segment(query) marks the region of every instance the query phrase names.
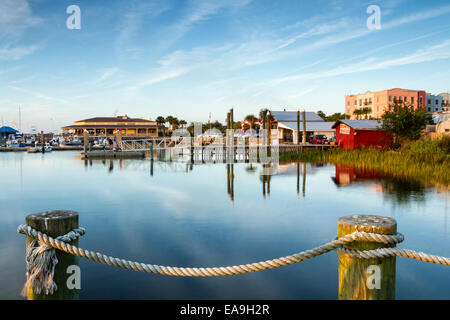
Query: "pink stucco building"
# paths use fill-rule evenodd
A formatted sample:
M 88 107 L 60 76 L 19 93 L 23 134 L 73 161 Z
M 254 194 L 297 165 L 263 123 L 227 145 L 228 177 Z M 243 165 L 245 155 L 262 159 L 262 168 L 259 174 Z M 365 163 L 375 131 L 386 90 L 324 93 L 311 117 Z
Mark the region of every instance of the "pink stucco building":
M 375 92 L 371 92 L 369 91 L 363 94 L 349 95 L 345 97 L 345 114 L 350 116 L 350 119 L 366 118 L 366 115 L 359 116 L 354 114 L 354 111 L 368 106 L 372 110 L 367 115 L 367 118 L 380 119 L 385 111 L 389 110 L 389 106 L 393 105 L 395 100 L 407 105 L 412 105 L 414 109 L 421 108 L 426 108 L 426 92 L 421 90 L 411 90 L 396 88 L 392 89 Z

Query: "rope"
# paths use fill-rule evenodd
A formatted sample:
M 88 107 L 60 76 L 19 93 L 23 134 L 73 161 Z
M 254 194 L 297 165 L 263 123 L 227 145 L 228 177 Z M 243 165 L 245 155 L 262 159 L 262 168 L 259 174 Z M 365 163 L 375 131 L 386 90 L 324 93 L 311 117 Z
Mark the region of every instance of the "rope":
M 31 285 L 34 294 L 39 294 L 42 292 L 46 295 L 53 294 L 57 289 L 57 285 L 54 281 L 54 273 L 56 265 L 58 261 L 55 248 L 54 248 L 35 238 L 30 243 L 26 250 L 26 273 L 27 279 L 22 290 L 21 295 L 25 297 Z M 77 228 L 62 236 L 57 237 L 56 241 L 66 242 L 70 242 L 85 234 L 85 228 Z
M 331 251 L 346 249 L 345 254 L 357 254 L 354 252 L 361 252 L 359 258 L 366 259 L 377 258 L 396 255 L 444 265 L 450 265 L 449 259 L 440 257 L 432 256 L 408 250 L 391 250 L 379 251 L 380 249 L 368 251 L 362 251 L 350 250 L 342 247 L 357 240 L 358 241 L 382 243 L 388 245 L 394 245 L 403 241 L 405 237 L 399 233 L 392 235 L 386 235 L 363 232 L 358 231 L 333 240 L 315 248 L 297 253 L 292 255 L 270 260 L 262 261 L 249 264 L 221 267 L 210 267 L 202 268 L 161 266 L 157 265 L 130 261 L 105 255 L 100 253 L 86 250 L 63 242 L 57 239 L 54 239 L 26 225 L 19 225 L 18 232 L 32 237 L 52 247 L 70 254 L 85 258 L 100 263 L 121 268 L 137 271 L 165 275 L 191 277 L 205 277 L 234 275 L 271 269 L 296 263 L 316 257 Z
M 406 258 L 410 258 L 424 262 L 442 265 L 450 266 L 450 258 L 432 255 L 421 252 L 417 252 L 413 250 L 402 249 L 398 248 L 381 248 L 373 250 L 362 251 L 345 248 L 338 248 L 337 251 L 341 253 L 347 254 L 355 258 L 364 259 L 384 258 L 388 257 L 395 256 Z

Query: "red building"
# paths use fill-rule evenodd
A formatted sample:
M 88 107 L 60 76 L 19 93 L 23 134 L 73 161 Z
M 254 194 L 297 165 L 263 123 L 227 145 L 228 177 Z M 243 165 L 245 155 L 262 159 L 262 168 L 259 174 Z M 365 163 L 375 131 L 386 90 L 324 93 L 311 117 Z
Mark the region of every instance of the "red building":
M 354 149 L 372 146 L 382 148 L 389 146 L 392 142 L 392 135 L 381 129 L 382 121 L 374 120 L 338 120 L 333 126 L 336 130 L 336 140 L 339 147 L 347 149 Z

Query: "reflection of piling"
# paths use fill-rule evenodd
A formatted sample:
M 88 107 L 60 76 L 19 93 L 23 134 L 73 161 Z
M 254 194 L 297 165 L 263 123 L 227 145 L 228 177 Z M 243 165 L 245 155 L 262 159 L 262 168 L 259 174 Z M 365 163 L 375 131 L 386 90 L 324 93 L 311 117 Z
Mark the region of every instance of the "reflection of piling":
M 270 196 L 270 183 L 271 177 L 265 169 L 268 168 L 269 168 L 270 165 L 268 164 L 264 164 L 263 167 L 262 181 L 263 185 L 263 197 L 266 198 L 266 194 L 268 196 Z
M 78 213 L 73 211 L 47 211 L 28 215 L 26 218 L 26 224 L 32 228 L 44 233 L 53 238 L 64 235 L 76 228 L 78 228 Z M 68 272 L 68 266 L 78 266 L 78 257 L 74 255 L 68 254 L 60 250 L 56 250 L 56 257 L 58 261 L 55 267 L 54 276 L 54 281 L 57 286 L 57 290 L 52 294 L 46 295 L 42 293 L 38 294 L 34 293 L 33 290 L 32 285 L 29 286 L 27 292 L 28 300 L 71 300 L 78 299 L 78 289 L 69 289 L 67 284 L 68 278 L 73 274 Z M 27 235 L 26 240 L 27 249 L 33 240 L 33 238 Z M 78 239 L 71 241 L 70 245 L 78 246 Z
M 306 164 L 304 161 L 302 164 L 302 172 L 303 176 L 302 185 L 302 197 L 305 198 L 305 194 L 306 180 Z
M 389 300 L 395 298 L 396 257 L 390 257 L 379 259 L 361 259 L 355 258 L 345 253 L 339 253 L 339 299 L 344 300 Z M 353 215 L 351 216 L 341 217 L 338 221 L 338 237 L 342 237 L 353 232 L 358 231 L 390 235 L 396 234 L 397 224 L 395 220 L 391 218 L 371 215 Z M 396 245 L 387 245 L 382 243 L 357 241 L 345 245 L 344 247 L 349 249 L 364 250 L 371 250 L 385 247 L 393 247 Z
M 297 162 L 297 196 L 299 196 L 300 192 L 300 186 L 299 188 L 300 182 L 300 164 L 301 163 Z
M 232 202 L 234 201 L 234 165 L 232 164 L 227 164 L 227 193 L 229 196 Z
M 154 162 L 153 157 L 150 162 L 150 175 L 153 176 L 153 174 Z
M 230 195 L 232 203 L 233 201 L 234 203 L 234 164 L 229 165 L 231 166 L 231 182 L 230 186 L 231 188 L 230 192 L 231 191 Z

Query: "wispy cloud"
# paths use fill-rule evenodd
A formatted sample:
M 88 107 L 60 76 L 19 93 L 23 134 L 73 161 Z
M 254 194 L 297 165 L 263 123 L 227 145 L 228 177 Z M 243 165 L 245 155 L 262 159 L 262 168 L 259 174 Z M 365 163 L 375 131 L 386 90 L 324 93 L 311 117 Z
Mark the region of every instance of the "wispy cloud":
M 27 94 L 35 96 L 36 98 L 43 99 L 51 101 L 63 103 L 67 103 L 67 101 L 63 99 L 52 97 L 47 95 L 40 92 L 36 92 L 25 89 L 19 87 L 13 86 L 7 86 L 10 88 L 15 90 L 20 91 Z
M 450 38 L 441 43 L 424 49 L 417 50 L 415 53 L 398 58 L 383 60 L 372 58 L 367 59 L 361 62 L 323 71 L 296 75 L 278 78 L 270 81 L 271 84 L 278 85 L 286 82 L 295 81 L 304 81 L 316 79 L 333 77 L 348 74 L 385 69 L 393 67 L 426 62 L 445 59 L 450 59 Z
M 29 28 L 37 25 L 42 22 L 42 19 L 36 17 L 32 14 L 30 6 L 26 0 L 2 0 L 0 3 L 0 60 L 18 60 L 26 56 L 31 54 L 40 47 L 36 45 L 27 45 L 25 46 L 17 45 L 24 32 Z
M 344 27 L 348 26 L 348 22 L 346 19 L 342 19 L 335 23 L 320 24 L 309 29 L 294 36 L 289 38 L 276 48 L 278 50 L 286 47 L 294 43 L 300 39 L 307 38 L 314 36 L 322 35 L 334 32 L 338 30 L 342 30 Z
M 0 59 L 3 60 L 11 60 L 15 61 L 19 60 L 24 57 L 29 55 L 39 49 L 39 47 L 35 45 L 23 46 L 16 46 L 14 47 L 10 44 L 0 47 Z
M 104 81 L 110 78 L 120 70 L 117 68 L 106 68 L 108 69 L 97 70 L 97 73 L 100 73 L 100 77 L 95 81 L 95 83 L 99 83 Z
M 146 19 L 151 19 L 156 17 L 169 10 L 170 8 L 169 4 L 165 1 L 151 1 L 143 2 L 131 1 L 126 3 L 128 7 L 122 17 L 118 30 L 118 35 L 116 39 L 116 52 L 120 55 L 124 55 L 129 59 L 131 58 L 136 59 L 141 56 L 142 50 L 136 42 L 136 39 Z
M 220 0 L 216 1 L 206 0 L 194 0 L 196 1 L 191 1 L 186 13 L 174 24 L 169 27 L 167 31 L 164 32 L 164 37 L 163 41 L 166 48 L 176 41 L 181 38 L 197 24 L 201 22 L 209 19 L 220 11 L 229 9 L 234 10 L 244 7 L 251 3 L 254 0 Z

